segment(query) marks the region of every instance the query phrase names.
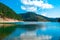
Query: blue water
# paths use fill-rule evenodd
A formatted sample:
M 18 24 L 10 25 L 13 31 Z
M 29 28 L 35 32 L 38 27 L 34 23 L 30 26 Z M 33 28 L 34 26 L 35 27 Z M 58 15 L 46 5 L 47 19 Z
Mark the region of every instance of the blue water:
M 9 40 L 12 40 L 13 38 L 20 37 L 22 33 L 26 33 L 26 32 L 35 32 L 36 33 L 36 36 L 41 36 L 41 35 L 49 35 L 52 36 L 52 39 L 49 40 L 60 40 L 60 23 L 57 22 L 31 22 L 31 23 L 30 22 L 25 22 L 25 23 L 17 22 L 16 25 L 21 25 L 21 24 L 25 26 L 21 26 L 22 28 L 20 28 L 18 27 L 15 29 L 15 31 L 11 33 L 9 36 L 7 36 L 4 40 L 8 40 L 9 39 Z M 26 29 L 26 27 L 28 27 L 28 29 Z M 33 26 L 33 30 L 31 30 Z M 34 27 L 37 27 L 34 29 Z M 25 29 L 23 27 L 25 27 Z M 27 25 L 27 26 L 26 25 Z M 29 29 L 30 28 L 30 29 Z

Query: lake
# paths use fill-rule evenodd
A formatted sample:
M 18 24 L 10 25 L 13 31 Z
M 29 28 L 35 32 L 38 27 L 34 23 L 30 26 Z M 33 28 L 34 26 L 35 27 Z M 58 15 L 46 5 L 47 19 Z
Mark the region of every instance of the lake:
M 15 25 L 13 26 L 9 26 L 1 28 L 4 30 L 3 31 L 3 35 L 5 33 L 6 36 L 2 39 L 5 40 L 60 40 L 60 23 L 58 22 L 17 22 L 13 23 Z M 7 25 L 9 25 L 8 23 Z M 4 23 L 4 25 L 5 25 L 5 24 Z M 0 30 L 1 31 L 1 29 Z M 1 33 L 1 32 L 0 32 L 0 33 Z

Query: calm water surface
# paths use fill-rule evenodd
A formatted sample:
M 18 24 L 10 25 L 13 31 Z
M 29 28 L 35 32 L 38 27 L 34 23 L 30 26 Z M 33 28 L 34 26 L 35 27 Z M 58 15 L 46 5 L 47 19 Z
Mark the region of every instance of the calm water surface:
M 6 37 L 3 39 L 6 40 L 60 40 L 60 23 L 56 22 L 24 22 L 26 23 L 19 22 L 14 23 L 16 24 L 15 28 L 16 27 L 14 31 Z M 36 37 L 35 38 L 35 36 L 36 36 Z M 30 38 L 31 37 L 33 38 Z M 39 38 L 40 38 L 41 39 L 39 39 Z

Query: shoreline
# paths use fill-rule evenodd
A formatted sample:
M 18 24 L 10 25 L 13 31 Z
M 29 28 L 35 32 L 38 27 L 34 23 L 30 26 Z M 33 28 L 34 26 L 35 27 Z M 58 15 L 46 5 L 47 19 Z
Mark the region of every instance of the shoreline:
M 6 23 L 10 23 L 21 22 L 25 22 L 23 21 L 2 21 L 4 22 L 0 21 L 0 24 L 3 23 L 1 24 Z
M 4 18 L 0 18 L 0 23 L 8 23 L 19 22 L 25 22 L 21 20 L 19 20 L 7 18 L 2 19 Z

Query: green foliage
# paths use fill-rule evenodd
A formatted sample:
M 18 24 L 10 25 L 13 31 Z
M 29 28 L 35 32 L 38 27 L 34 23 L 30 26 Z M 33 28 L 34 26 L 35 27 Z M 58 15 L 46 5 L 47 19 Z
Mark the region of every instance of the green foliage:
M 12 9 L 5 5 L 1 3 L 0 4 L 0 17 L 1 15 L 3 19 L 5 17 L 13 19 L 21 20 L 21 17 L 16 14 Z

